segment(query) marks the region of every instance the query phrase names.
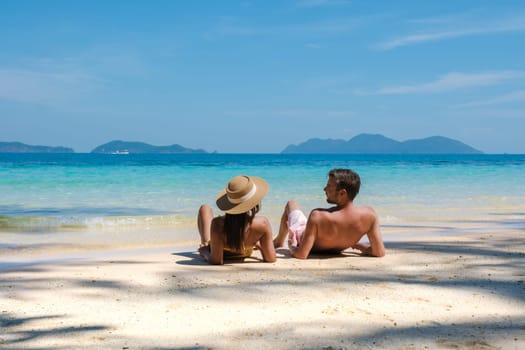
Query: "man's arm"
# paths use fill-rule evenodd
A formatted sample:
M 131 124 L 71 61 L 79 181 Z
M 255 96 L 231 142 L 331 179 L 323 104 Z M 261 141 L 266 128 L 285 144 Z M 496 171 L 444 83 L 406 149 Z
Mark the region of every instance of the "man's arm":
M 373 213 L 371 229 L 366 233 L 370 243 L 370 246 L 367 246 L 361 243 L 357 243 L 351 247 L 359 250 L 363 253 L 361 254 L 376 257 L 383 257 L 385 254 L 385 250 L 379 225 L 379 221 L 375 212 L 371 207 L 372 215 Z
M 385 254 L 385 249 L 380 229 L 379 222 L 377 215 L 373 209 L 372 209 L 374 217 L 373 220 L 372 228 L 367 234 L 368 238 L 370 242 L 370 249 L 371 247 L 370 254 L 372 256 L 379 257 L 383 257 Z

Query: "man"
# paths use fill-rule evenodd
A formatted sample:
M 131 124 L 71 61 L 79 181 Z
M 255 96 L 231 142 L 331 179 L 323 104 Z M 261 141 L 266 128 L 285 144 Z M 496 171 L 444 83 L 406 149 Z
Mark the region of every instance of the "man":
M 296 201 L 289 201 L 286 205 L 282 218 L 278 235 L 273 242 L 276 247 L 282 247 L 287 234 L 291 255 L 296 258 L 306 259 L 311 252 L 324 253 L 338 253 L 350 247 L 361 251 L 363 255 L 381 257 L 385 255 L 385 250 L 381 235 L 377 216 L 373 208 L 366 206 L 357 206 L 352 203 L 360 188 L 360 179 L 358 174 L 349 169 L 334 169 L 329 172 L 327 184 L 324 189 L 328 203 L 336 205 L 332 208 L 326 209 L 314 209 L 307 220 Z M 358 242 L 365 234 L 368 238 L 370 246 Z

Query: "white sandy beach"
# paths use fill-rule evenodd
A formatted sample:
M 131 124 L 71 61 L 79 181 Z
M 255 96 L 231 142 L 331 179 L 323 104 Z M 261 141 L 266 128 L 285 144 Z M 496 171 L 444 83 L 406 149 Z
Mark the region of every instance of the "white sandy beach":
M 360 257 L 351 253 L 337 257 L 314 256 L 305 261 L 290 258 L 286 249 L 279 249 L 277 263 L 261 263 L 254 259 L 223 266 L 210 266 L 203 262 L 193 247 L 163 245 L 146 249 L 120 249 L 88 250 L 65 248 L 7 253 L 0 256 L 0 348 L 12 349 L 373 349 L 525 349 L 525 247 L 522 226 L 501 228 L 444 236 L 406 237 L 389 242 L 386 228 L 387 257 L 381 258 Z

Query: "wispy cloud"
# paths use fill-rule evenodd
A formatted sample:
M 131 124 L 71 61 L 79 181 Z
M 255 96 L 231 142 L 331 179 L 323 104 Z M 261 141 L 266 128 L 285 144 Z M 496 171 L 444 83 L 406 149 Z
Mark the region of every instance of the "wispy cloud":
M 282 24 L 266 25 L 247 23 L 243 23 L 243 20 L 237 20 L 232 18 L 222 19 L 216 31 L 218 33 L 222 35 L 245 36 L 270 35 L 275 35 L 281 37 L 284 35 L 333 35 L 352 32 L 363 23 L 367 19 L 347 17 L 349 18 L 334 18 L 327 20 L 321 20 L 304 23 L 292 24 Z
M 335 118 L 333 119 L 345 118 L 353 115 L 353 112 L 348 110 L 305 109 L 296 109 L 292 108 L 290 109 L 264 110 L 234 110 L 226 112 L 226 115 L 234 117 L 270 117 L 290 119 L 316 118 Z
M 306 78 L 300 82 L 300 86 L 310 90 L 329 90 L 333 91 L 338 90 L 343 90 L 353 82 L 353 78 L 349 75 L 342 75 L 338 76 L 334 76 L 314 77 Z
M 277 110 L 271 111 L 271 114 L 275 116 L 289 118 L 302 118 L 307 117 L 332 118 L 336 118 L 347 117 L 353 114 L 351 111 L 343 110 L 322 110 L 300 109 L 285 109 L 281 110 Z
M 450 21 L 445 25 L 446 20 L 421 20 L 412 22 L 423 24 L 429 24 L 434 26 L 440 22 L 446 27 L 439 30 L 427 31 L 419 29 L 417 33 L 408 34 L 380 43 L 374 47 L 382 50 L 388 50 L 404 46 L 419 44 L 427 42 L 436 41 L 447 39 L 478 35 L 525 31 L 525 15 L 519 15 L 506 18 L 502 18 L 496 21 L 476 21 L 470 24 L 464 19 L 455 23 L 450 23 Z
M 349 4 L 351 0 L 299 0 L 296 4 L 297 7 L 303 8 L 320 7 L 327 6 L 342 5 Z
M 474 87 L 478 87 L 494 85 L 508 80 L 525 78 L 525 71 L 497 71 L 495 72 L 488 72 L 472 74 L 455 72 L 447 74 L 431 82 L 418 84 L 394 86 L 382 88 L 373 92 L 359 91 L 362 94 L 373 94 L 386 95 L 401 94 L 424 93 L 438 93 Z
M 76 93 L 85 92 L 94 81 L 92 77 L 81 71 L 64 71 L 46 72 L 29 70 L 13 69 L 0 69 L 0 98 L 17 102 L 38 104 L 52 106 L 66 102 Z
M 90 97 L 95 92 L 105 88 L 123 76 L 127 78 L 141 77 L 149 74 L 149 70 L 141 55 L 130 49 L 121 51 L 105 46 L 90 47 L 82 52 L 77 52 L 73 55 L 60 57 L 20 57 L 9 66 L 0 67 L 0 99 L 13 101 L 21 103 L 28 103 L 57 108 L 63 108 Z
M 475 107 L 482 106 L 497 105 L 518 102 L 525 102 L 525 90 L 516 91 L 490 99 L 482 100 L 478 101 L 474 101 L 459 105 L 458 107 Z
M 307 43 L 306 45 L 305 43 L 305 48 L 312 49 L 320 49 L 321 47 L 321 45 L 314 43 Z

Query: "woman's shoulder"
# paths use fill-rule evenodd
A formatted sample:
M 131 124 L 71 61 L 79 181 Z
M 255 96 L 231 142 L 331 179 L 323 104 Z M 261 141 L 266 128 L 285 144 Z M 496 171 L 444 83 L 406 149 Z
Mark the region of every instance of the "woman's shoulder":
M 218 216 L 213 218 L 211 223 L 212 229 L 212 230 L 216 228 L 220 228 L 224 227 L 224 216 Z
M 270 222 L 268 218 L 264 216 L 255 216 L 252 222 L 252 226 L 253 228 L 261 230 L 271 227 Z
M 260 215 L 258 215 L 254 217 L 253 222 L 268 223 L 269 223 L 269 221 L 268 217 Z

